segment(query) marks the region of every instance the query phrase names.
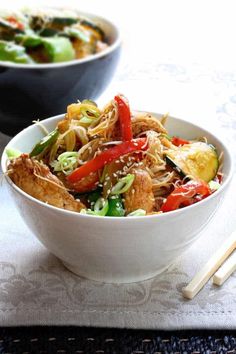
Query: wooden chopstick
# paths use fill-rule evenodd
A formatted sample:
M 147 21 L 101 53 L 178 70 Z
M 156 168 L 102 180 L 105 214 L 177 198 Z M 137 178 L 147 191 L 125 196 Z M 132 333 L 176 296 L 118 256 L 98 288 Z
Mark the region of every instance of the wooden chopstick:
M 221 286 L 229 277 L 236 269 L 236 254 L 233 254 L 219 269 L 214 275 L 213 278 L 213 283 L 216 285 Z
M 231 235 L 223 244 L 219 249 L 209 260 L 205 265 L 194 277 L 191 281 L 186 287 L 182 289 L 183 296 L 188 299 L 192 299 L 202 288 L 210 278 L 216 271 L 226 259 L 234 250 L 236 247 L 236 231 L 231 234 Z

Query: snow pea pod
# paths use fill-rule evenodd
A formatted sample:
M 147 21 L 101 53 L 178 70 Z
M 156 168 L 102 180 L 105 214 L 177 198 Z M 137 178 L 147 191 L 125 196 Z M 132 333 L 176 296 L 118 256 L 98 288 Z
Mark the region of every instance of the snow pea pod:
M 45 149 L 53 144 L 57 139 L 59 135 L 59 131 L 56 129 L 54 130 L 46 136 L 44 137 L 35 145 L 30 154 L 30 157 L 33 157 L 38 155 L 44 151 L 44 149 Z

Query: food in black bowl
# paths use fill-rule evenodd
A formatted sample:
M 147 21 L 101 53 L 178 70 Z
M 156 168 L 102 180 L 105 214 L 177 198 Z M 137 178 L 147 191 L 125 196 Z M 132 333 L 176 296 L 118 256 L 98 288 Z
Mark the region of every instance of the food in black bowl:
M 65 106 L 72 101 L 81 100 L 87 97 L 96 98 L 102 93 L 110 81 L 113 75 L 118 62 L 120 50 L 120 40 L 119 31 L 115 25 L 103 18 L 93 15 L 79 13 L 75 11 L 51 10 L 4 14 L 0 19 L 0 114 L 1 132 L 12 136 L 25 127 L 31 124 L 32 120 L 40 119 L 63 112 Z

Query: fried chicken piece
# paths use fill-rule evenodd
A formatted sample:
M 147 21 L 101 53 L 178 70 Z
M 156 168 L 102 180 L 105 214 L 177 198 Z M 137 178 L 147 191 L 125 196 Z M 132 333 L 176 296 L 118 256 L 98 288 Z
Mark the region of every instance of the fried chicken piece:
M 152 189 L 152 180 L 149 174 L 146 170 L 140 169 L 133 169 L 129 172 L 135 175 L 134 181 L 132 185 L 126 193 L 124 193 L 124 203 L 125 209 L 127 214 L 138 209 L 144 209 L 147 213 L 151 213 L 153 211 L 154 203 L 154 195 Z
M 133 136 L 135 137 L 141 133 L 150 130 L 154 131 L 158 133 L 162 133 L 167 134 L 167 131 L 158 119 L 150 115 L 151 114 L 138 113 L 133 116 L 131 121 L 132 125 Z
M 78 212 L 85 207 L 81 202 L 75 200 L 73 196 L 68 192 L 63 184 L 56 176 L 52 174 L 48 167 L 44 164 L 35 159 L 31 159 L 28 154 L 22 154 L 21 156 L 12 160 L 8 166 L 8 175 L 15 184 L 21 189 L 33 197 L 43 202 L 47 203 L 56 207 L 64 209 Z

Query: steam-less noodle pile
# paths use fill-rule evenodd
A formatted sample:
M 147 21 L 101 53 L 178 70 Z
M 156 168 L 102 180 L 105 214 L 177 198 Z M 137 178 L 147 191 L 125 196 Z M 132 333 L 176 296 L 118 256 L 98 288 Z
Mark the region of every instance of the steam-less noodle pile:
M 17 186 L 32 196 L 44 202 L 57 207 L 79 212 L 85 214 L 103 216 L 139 216 L 172 211 L 196 203 L 207 197 L 220 187 L 222 176 L 219 170 L 219 160 L 215 148 L 202 139 L 193 141 L 189 141 L 175 136 L 169 136 L 165 127 L 166 115 L 159 120 L 147 113 L 131 113 L 127 99 L 121 95 L 117 95 L 103 109 L 99 109 L 94 101 L 87 100 L 69 105 L 64 119 L 58 123 L 56 129 L 48 134 L 39 142 L 35 145 L 29 154 L 8 150 L 10 161 L 8 168 L 8 175 Z

